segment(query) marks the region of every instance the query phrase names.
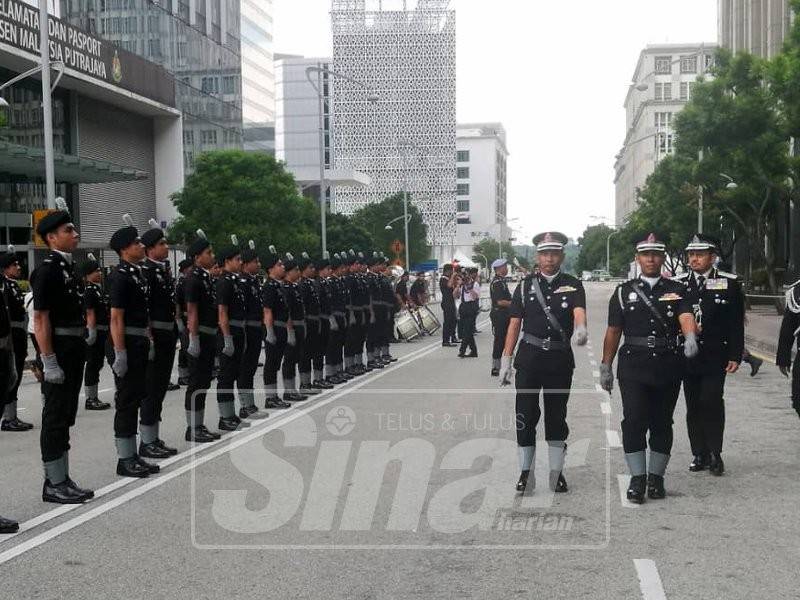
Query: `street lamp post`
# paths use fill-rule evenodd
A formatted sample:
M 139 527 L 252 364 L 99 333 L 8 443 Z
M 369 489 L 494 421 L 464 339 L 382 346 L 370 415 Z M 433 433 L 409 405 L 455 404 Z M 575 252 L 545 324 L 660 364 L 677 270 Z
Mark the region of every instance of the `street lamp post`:
M 321 244 L 323 255 L 327 250 L 327 188 L 325 178 L 325 154 L 324 131 L 324 92 L 322 79 L 324 74 L 332 78 L 340 78 L 356 85 L 370 92 L 367 99 L 371 104 L 375 104 L 380 98 L 364 83 L 355 79 L 324 67 L 319 62 L 316 66 L 306 67 L 306 75 L 309 82 L 316 91 L 318 96 L 319 120 L 319 125 L 320 193 Z M 311 77 L 312 73 L 317 73 L 317 82 L 316 86 Z
M 607 237 L 606 251 L 607 256 L 606 267 L 606 272 L 611 276 L 610 265 L 610 244 L 611 238 L 615 235 L 619 233 L 619 230 L 613 230 Z

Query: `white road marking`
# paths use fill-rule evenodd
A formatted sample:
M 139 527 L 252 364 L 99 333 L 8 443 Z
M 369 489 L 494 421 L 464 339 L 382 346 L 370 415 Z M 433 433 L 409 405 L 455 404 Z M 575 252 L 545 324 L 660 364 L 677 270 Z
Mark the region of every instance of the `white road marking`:
M 606 435 L 609 447 L 616 448 L 622 447 L 622 445 L 618 432 L 614 430 L 606 430 Z
M 591 360 L 589 361 L 591 366 L 596 367 L 598 363 L 597 362 L 596 360 Z
M 592 372 L 592 376 L 596 378 L 597 378 L 601 375 L 600 374 L 599 370 L 593 370 Z
M 98 395 L 110 392 L 115 391 L 115 388 L 106 388 L 98 390 Z M 83 399 L 85 398 L 85 393 L 81 393 L 79 397 Z
M 612 413 L 611 404 L 608 402 L 602 402 L 601 405 L 601 410 L 602 414 L 607 415 L 613 414 Z
M 649 559 L 634 559 L 634 563 L 637 573 L 643 598 L 646 600 L 666 600 L 666 596 L 658 570 L 654 561 Z
M 353 385 L 346 386 L 324 399 L 313 403 L 302 410 L 288 409 L 281 414 L 287 418 L 265 423 L 265 427 L 254 427 L 244 430 L 238 430 L 214 443 L 195 446 L 189 450 L 159 463 L 163 467 L 213 446 L 223 445 L 174 470 L 149 478 L 142 485 L 35 536 L 5 551 L 0 554 L 0 565 L 69 531 L 111 510 L 156 488 L 189 471 L 298 418 L 330 403 L 384 376 L 434 352 L 440 347 L 440 342 L 434 342 L 400 359 L 394 366 L 372 373 Z M 83 506 L 91 506 L 100 498 L 118 489 L 142 480 L 128 478 L 116 480 L 111 484 L 95 492 L 95 499 L 86 505 L 64 505 L 21 524 L 19 533 L 3 538 L 0 543 L 12 539 L 36 526 Z
M 594 353 L 592 351 L 588 351 L 590 352 L 587 352 L 587 354 L 590 358 L 594 358 Z
M 608 394 L 607 393 L 598 382 L 596 385 L 595 383 L 596 391 L 606 394 Z
M 628 475 L 619 474 L 621 475 L 617 475 L 620 495 L 621 504 L 623 508 L 639 508 L 640 505 L 628 501 L 627 496 L 627 490 L 630 478 Z

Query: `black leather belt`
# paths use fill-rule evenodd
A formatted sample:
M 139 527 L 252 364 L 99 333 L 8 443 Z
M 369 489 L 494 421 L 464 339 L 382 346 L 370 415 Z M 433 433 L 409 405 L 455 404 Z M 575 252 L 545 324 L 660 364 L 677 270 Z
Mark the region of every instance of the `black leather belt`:
M 627 345 L 638 347 L 644 347 L 653 349 L 656 348 L 674 348 L 675 346 L 674 340 L 671 344 L 668 338 L 652 336 L 643 337 L 629 336 L 625 336 L 624 343 Z
M 524 342 L 546 351 L 553 351 L 551 350 L 562 351 L 569 350 L 570 346 L 568 342 L 546 339 L 542 339 L 527 333 L 525 333 L 522 338 Z

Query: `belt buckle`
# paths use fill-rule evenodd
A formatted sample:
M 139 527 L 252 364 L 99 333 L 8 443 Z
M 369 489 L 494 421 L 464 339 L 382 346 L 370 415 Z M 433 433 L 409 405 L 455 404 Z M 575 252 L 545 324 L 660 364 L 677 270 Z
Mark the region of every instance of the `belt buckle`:
M 545 339 L 543 340 L 542 341 L 542 349 L 549 352 L 551 344 L 551 340 L 549 339 Z
M 647 339 L 647 347 L 653 350 L 656 346 L 656 340 L 655 336 L 648 336 Z

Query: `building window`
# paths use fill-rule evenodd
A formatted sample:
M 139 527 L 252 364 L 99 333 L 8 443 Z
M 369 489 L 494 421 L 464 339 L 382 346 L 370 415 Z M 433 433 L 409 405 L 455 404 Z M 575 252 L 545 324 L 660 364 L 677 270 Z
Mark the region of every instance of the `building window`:
M 469 215 L 464 215 L 462 216 L 458 216 L 457 219 L 457 224 L 462 225 L 466 225 L 471 224 L 471 219 Z
M 658 134 L 657 141 L 658 139 L 658 149 L 660 154 L 664 155 L 671 154 L 674 149 L 673 138 L 673 134 L 670 132 L 663 132 Z
M 213 145 L 217 144 L 217 130 L 202 130 L 202 143 L 205 145 Z
M 672 56 L 656 56 L 655 59 L 655 74 L 672 74 Z
M 691 100 L 693 83 L 691 82 L 681 82 L 680 87 L 680 100 L 685 101 Z
M 194 131 L 190 130 L 184 130 L 184 145 L 194 145 Z
M 457 212 L 469 212 L 470 210 L 470 201 L 468 200 L 457 200 Z
M 672 98 L 672 88 L 671 83 L 655 83 L 655 101 L 670 101 Z
M 704 69 L 707 70 L 712 69 L 714 66 L 714 56 L 712 55 L 703 55 L 703 59 L 705 64 Z
M 223 79 L 223 94 L 235 94 L 236 90 L 236 78 L 232 76 L 224 76 Z
M 458 167 L 457 170 L 457 178 L 460 179 L 469 179 L 470 175 L 470 171 L 469 167 Z
M 672 112 L 656 112 L 655 115 L 655 125 L 656 129 L 670 129 L 672 124 Z
M 467 183 L 461 183 L 457 184 L 457 195 L 460 196 L 466 196 L 470 194 L 470 185 Z
M 208 94 L 219 94 L 219 85 L 217 77 L 203 77 L 201 81 L 201 92 Z
M 685 56 L 681 57 L 680 68 L 680 72 L 683 74 L 693 74 L 697 72 L 697 56 Z
M 469 151 L 461 150 L 462 151 L 457 151 L 457 162 L 469 162 L 470 160 L 470 153 Z

